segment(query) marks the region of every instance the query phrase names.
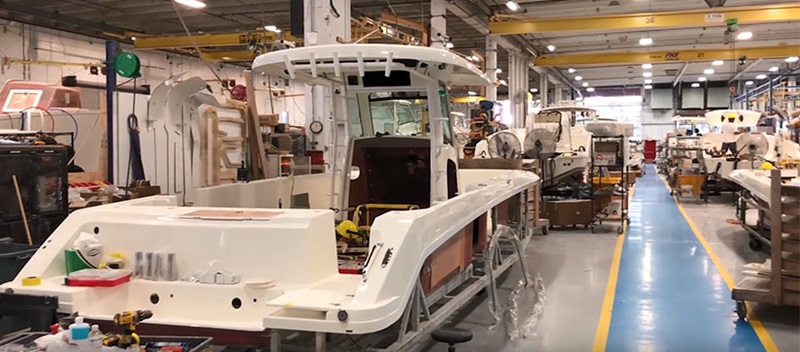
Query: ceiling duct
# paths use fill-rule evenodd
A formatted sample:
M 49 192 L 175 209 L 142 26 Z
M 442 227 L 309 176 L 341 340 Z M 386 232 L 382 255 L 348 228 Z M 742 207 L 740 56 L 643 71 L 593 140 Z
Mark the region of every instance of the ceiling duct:
M 706 4 L 711 8 L 718 7 L 723 7 L 726 2 L 726 0 L 705 0 Z

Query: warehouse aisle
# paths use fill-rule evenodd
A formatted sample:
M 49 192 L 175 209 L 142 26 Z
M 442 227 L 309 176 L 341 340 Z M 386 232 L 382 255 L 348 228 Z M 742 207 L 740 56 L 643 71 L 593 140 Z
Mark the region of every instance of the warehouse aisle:
M 597 334 L 594 350 L 623 351 L 648 350 L 685 351 L 762 351 L 764 347 L 750 323 L 738 320 L 733 310 L 734 304 L 730 298 L 730 290 L 708 252 L 685 219 L 652 165 L 648 165 L 647 174 L 638 181 L 631 205 L 631 222 L 619 254 L 619 269 L 612 268 L 609 286 L 615 283 L 615 289 L 608 291 Z M 608 309 L 613 303 L 613 311 Z

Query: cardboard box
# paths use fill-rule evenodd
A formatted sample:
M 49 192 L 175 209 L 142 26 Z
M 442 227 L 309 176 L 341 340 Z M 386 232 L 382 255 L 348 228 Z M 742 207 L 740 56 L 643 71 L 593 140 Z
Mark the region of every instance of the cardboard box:
M 594 215 L 591 200 L 576 199 L 572 200 L 546 201 L 544 204 L 544 218 L 548 219 L 551 225 L 558 226 L 581 225 L 587 225 L 593 222 Z

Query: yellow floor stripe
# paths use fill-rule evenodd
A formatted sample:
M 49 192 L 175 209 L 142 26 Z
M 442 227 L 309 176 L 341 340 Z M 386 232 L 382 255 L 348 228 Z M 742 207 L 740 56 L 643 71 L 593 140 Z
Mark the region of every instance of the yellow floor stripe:
M 617 282 L 622 250 L 627 232 L 627 224 L 623 224 L 624 229 L 623 234 L 618 236 L 607 283 L 606 289 L 593 347 L 593 352 L 601 352 L 605 351 L 609 332 Z M 628 205 L 629 210 L 635 188 L 632 188 L 629 196 Z
M 696 237 L 705 249 L 727 286 L 731 290 L 736 286 L 733 278 L 723 265 L 718 257 L 704 237 L 679 201 L 676 196 L 672 196 L 681 213 L 689 225 Z M 775 343 L 760 321 L 752 316 L 748 316 L 748 320 L 761 342 L 767 352 L 777 352 L 779 350 Z M 661 179 L 667 188 L 671 188 L 662 176 Z M 750 310 L 748 304 L 748 312 Z

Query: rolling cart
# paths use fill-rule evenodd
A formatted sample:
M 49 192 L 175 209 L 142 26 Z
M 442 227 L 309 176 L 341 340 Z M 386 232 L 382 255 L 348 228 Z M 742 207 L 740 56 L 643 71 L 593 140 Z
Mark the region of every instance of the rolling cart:
M 739 318 L 743 319 L 747 317 L 747 306 L 744 301 L 757 302 L 764 302 L 776 305 L 800 306 L 800 224 L 793 220 L 783 221 L 783 216 L 800 216 L 800 184 L 782 184 L 780 170 L 773 170 L 771 174 L 771 186 L 770 190 L 771 204 L 770 214 L 771 248 L 769 265 L 762 265 L 752 270 L 751 275 L 742 280 L 732 291 L 732 299 L 736 301 L 736 311 Z
M 594 220 L 591 226 L 591 230 L 594 234 L 597 225 L 601 225 L 605 222 L 612 223 L 619 221 L 619 225 L 616 229 L 618 234 L 623 234 L 625 222 L 631 223 L 628 215 L 629 189 L 630 185 L 627 181 L 629 176 L 629 171 L 625 164 L 626 157 L 625 136 L 592 136 L 592 159 L 588 177 L 591 181 L 591 197 Z M 607 176 L 613 171 L 619 174 L 620 178 Z

